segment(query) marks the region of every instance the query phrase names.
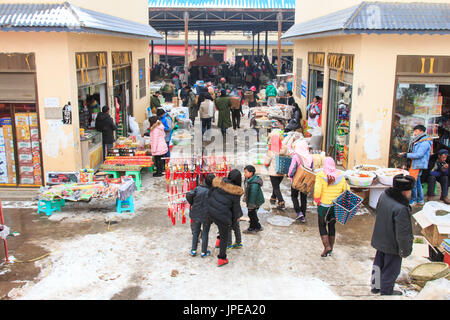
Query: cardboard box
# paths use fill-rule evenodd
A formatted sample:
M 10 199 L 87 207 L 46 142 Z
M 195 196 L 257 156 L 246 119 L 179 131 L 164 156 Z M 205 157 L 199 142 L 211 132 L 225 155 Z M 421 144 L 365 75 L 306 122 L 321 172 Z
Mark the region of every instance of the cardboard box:
M 30 125 L 30 137 L 32 141 L 39 141 L 39 129 L 36 127 L 31 127 Z
M 30 126 L 38 127 L 38 118 L 37 113 L 30 113 L 28 114 L 29 118 L 29 122 Z
M 413 215 L 413 216 L 422 229 L 421 232 L 425 237 L 430 244 L 435 247 L 439 247 L 444 239 L 450 238 L 450 227 L 446 225 L 437 225 L 433 223 L 428 219 L 423 210 Z
M 40 150 L 40 142 L 38 141 L 31 141 L 31 146 L 32 152 L 36 152 L 35 151 L 39 152 Z
M 12 126 L 12 122 L 11 118 L 1 118 L 0 121 L 0 126 L 6 126 L 4 125 Z
M 31 154 L 32 152 L 32 147 L 31 141 L 17 141 L 17 150 L 19 154 L 24 154 L 28 153 Z
M 30 124 L 29 117 L 29 113 L 16 113 L 15 115 L 15 119 L 16 127 L 19 126 L 29 126 Z
M 17 140 L 24 141 L 29 141 L 31 140 L 30 127 L 26 125 L 16 125 L 16 132 Z
M 20 184 L 25 185 L 34 185 L 34 177 L 32 176 L 30 177 L 21 177 L 20 180 Z
M 33 163 L 33 155 L 30 153 L 23 153 L 25 154 L 19 153 L 18 156 L 18 161 L 20 165 L 25 165 L 25 166 L 34 164 Z
M 24 176 L 33 176 L 34 169 L 32 165 L 19 165 L 19 174 L 21 177 Z

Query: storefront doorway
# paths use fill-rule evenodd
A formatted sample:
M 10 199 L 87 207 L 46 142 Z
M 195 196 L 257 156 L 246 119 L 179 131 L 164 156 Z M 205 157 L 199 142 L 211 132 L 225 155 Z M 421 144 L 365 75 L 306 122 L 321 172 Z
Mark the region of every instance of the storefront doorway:
M 393 119 L 391 133 L 391 142 L 389 160 L 389 166 L 394 167 L 408 166 L 407 160 L 397 156 L 402 152 L 408 152 L 414 126 L 420 124 L 425 126 L 427 130 L 427 135 L 433 139 L 433 145 L 432 154 L 442 149 L 450 150 L 450 79 L 448 75 L 450 71 L 450 56 L 397 56 L 396 85 L 394 96 Z
M 128 117 L 133 115 L 132 92 L 131 72 L 132 68 L 131 63 L 132 59 L 131 52 L 112 52 L 113 72 L 113 91 L 114 99 L 113 103 L 114 107 L 111 115 L 116 123 L 118 129 L 116 132 L 117 136 L 127 136 L 128 126 Z
M 323 70 L 309 68 L 309 83 L 308 100 L 308 104 L 312 102 L 314 98 L 318 96 L 318 97 L 322 98 L 323 96 L 323 88 L 324 74 Z
M 0 53 L 0 186 L 24 187 L 29 186 L 41 186 L 43 182 L 43 177 L 40 128 L 36 100 L 36 91 L 35 58 L 33 53 Z

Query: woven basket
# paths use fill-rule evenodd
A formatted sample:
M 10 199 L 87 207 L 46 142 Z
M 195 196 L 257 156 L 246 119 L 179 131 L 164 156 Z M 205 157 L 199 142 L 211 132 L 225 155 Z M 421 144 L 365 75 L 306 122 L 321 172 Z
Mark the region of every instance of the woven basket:
M 276 155 L 275 160 L 275 169 L 276 173 L 281 174 L 288 174 L 290 165 L 291 165 L 292 158 L 284 156 Z
M 428 281 L 436 280 L 441 278 L 450 276 L 450 270 L 447 264 L 443 262 L 433 262 L 421 264 L 417 266 L 410 272 L 409 276 L 412 282 L 423 288 Z
M 342 224 L 345 224 L 353 218 L 357 211 L 359 206 L 363 203 L 363 199 L 357 195 L 347 190 L 346 190 L 337 198 L 333 202 L 336 220 Z

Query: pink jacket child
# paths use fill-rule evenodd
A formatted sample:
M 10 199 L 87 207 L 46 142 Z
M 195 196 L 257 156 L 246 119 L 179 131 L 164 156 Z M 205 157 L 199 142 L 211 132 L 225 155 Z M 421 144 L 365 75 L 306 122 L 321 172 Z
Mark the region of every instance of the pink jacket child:
M 168 151 L 168 149 L 167 145 L 165 141 L 165 133 L 163 124 L 158 120 L 150 129 L 151 150 L 152 156 L 160 156 L 165 155 Z
M 313 158 L 311 154 L 309 152 L 309 147 L 306 141 L 304 140 L 300 140 L 295 143 L 294 153 L 289 170 L 288 174 L 288 178 L 292 179 L 295 174 L 294 168 L 297 168 L 301 166 L 299 165 L 303 165 L 304 167 L 309 169 L 313 167 Z

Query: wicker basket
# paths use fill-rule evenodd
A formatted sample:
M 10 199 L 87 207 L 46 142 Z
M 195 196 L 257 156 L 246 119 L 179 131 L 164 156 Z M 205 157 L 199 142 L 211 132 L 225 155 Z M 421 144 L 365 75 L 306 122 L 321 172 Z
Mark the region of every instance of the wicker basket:
M 417 266 L 410 272 L 409 276 L 412 282 L 417 285 L 423 288 L 427 282 L 445 277 L 450 277 L 450 270 L 447 264 L 442 262 L 433 262 L 421 264 Z

